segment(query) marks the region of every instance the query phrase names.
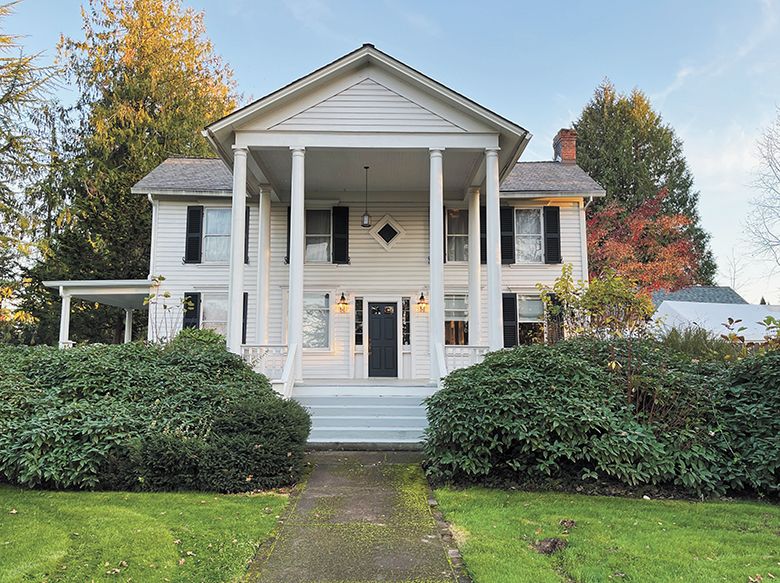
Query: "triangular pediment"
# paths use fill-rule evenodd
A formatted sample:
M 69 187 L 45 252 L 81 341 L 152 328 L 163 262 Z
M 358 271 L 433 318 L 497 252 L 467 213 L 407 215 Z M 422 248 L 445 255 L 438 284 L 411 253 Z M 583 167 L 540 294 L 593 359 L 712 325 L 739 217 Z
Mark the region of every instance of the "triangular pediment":
M 371 78 L 366 78 L 308 108 L 272 126 L 271 130 L 326 131 L 340 130 L 353 131 L 405 131 L 462 132 L 467 130 Z

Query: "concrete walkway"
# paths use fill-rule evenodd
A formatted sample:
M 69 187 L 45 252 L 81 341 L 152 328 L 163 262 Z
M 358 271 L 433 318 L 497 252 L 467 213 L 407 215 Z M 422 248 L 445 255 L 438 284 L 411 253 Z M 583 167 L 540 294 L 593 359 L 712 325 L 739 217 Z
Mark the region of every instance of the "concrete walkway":
M 313 470 L 303 491 L 292 503 L 293 507 L 281 526 L 276 540 L 257 557 L 249 574 L 249 581 L 268 583 L 302 583 L 306 582 L 353 583 L 384 581 L 407 583 L 450 583 L 457 580 L 437 523 L 428 505 L 428 486 L 419 463 L 419 455 L 414 453 L 366 452 L 324 452 L 311 455 Z

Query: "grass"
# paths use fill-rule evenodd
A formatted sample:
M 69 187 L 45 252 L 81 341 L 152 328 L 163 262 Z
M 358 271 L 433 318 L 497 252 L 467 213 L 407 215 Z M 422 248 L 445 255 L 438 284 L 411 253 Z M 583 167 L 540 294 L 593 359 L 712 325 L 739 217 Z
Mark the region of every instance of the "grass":
M 509 492 L 476 488 L 461 490 L 445 488 L 435 491 L 441 510 L 450 523 L 467 567 L 476 583 L 519 583 L 632 581 L 637 582 L 741 582 L 780 579 L 780 507 L 762 503 L 666 501 L 600 497 L 554 493 Z M 557 536 L 569 542 L 565 549 L 550 556 L 540 555 L 530 546 L 539 540 Z M 564 519 L 573 519 L 577 523 L 567 534 L 559 523 Z
M 202 493 L 53 492 L 0 486 L 0 583 L 31 581 L 72 582 L 97 581 L 177 582 L 200 581 L 234 581 L 242 577 L 259 544 L 273 532 L 277 517 L 286 504 L 287 497 L 279 494 L 236 495 L 232 496 Z

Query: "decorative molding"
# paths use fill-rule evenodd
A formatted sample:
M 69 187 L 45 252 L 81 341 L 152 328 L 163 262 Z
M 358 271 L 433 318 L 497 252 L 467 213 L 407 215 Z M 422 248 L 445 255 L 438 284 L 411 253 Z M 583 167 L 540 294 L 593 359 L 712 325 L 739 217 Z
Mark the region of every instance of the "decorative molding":
M 392 217 L 389 215 L 384 215 L 370 230 L 369 232 L 374 239 L 388 252 L 406 233 L 405 229 Z M 379 233 L 379 232 L 385 225 L 389 225 L 397 231 L 397 235 L 388 242 L 383 239 Z

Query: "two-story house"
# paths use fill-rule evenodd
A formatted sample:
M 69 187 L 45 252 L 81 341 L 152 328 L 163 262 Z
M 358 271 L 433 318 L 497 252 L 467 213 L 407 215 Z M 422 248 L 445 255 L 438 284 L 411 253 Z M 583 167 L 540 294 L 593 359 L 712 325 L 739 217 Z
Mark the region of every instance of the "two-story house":
M 166 323 L 166 336 L 183 326 L 214 328 L 225 335 L 229 350 L 241 354 L 272 379 L 278 391 L 337 411 L 350 404 L 336 396 L 416 397 L 416 405 L 449 370 L 479 361 L 485 352 L 541 338 L 545 335 L 544 310 L 536 285 L 553 283 L 565 263 L 572 263 L 575 277 L 587 279 L 585 212 L 587 202 L 605 191 L 576 165 L 576 132 L 562 129 L 553 141 L 554 160 L 545 162 L 517 162 L 531 137 L 528 131 L 369 45 L 364 46 L 208 126 L 203 132 L 218 157 L 213 159 L 169 158 L 135 185 L 131 192 L 149 197 L 153 211 L 150 274 L 165 276 L 162 289 L 189 306 L 177 323 Z M 70 297 L 81 297 L 127 308 L 127 340 L 134 312 L 149 293 L 150 280 L 46 282 L 62 294 L 61 344 L 67 347 Z M 416 440 L 418 433 L 374 434 L 373 442 Z M 319 428 L 321 441 L 349 441 L 352 434 Z M 161 327 L 150 309 L 149 336 Z M 348 425 L 343 419 L 332 423 L 342 429 Z

